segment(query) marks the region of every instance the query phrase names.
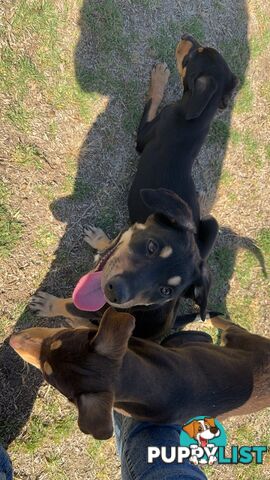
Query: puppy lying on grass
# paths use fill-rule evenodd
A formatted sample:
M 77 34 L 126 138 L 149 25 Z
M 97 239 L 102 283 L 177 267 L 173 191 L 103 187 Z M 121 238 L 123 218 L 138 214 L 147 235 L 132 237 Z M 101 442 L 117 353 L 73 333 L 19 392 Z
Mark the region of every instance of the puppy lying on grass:
M 135 318 L 128 313 L 118 312 L 109 307 L 104 314 L 99 327 L 63 328 L 31 328 L 11 336 L 10 345 L 23 359 L 40 369 L 46 380 L 77 406 L 79 415 L 78 422 L 80 428 L 84 433 L 91 434 L 98 439 L 109 439 L 113 433 L 112 418 L 112 408 L 141 421 L 149 421 L 160 424 L 171 423 L 183 424 L 193 417 L 203 414 L 212 417 L 225 417 L 251 413 L 270 406 L 270 340 L 250 333 L 244 329 L 219 317 L 211 319 L 214 326 L 223 330 L 224 347 L 213 345 L 210 337 L 200 332 L 187 332 L 171 335 L 160 345 L 147 340 L 131 337 L 135 324 Z

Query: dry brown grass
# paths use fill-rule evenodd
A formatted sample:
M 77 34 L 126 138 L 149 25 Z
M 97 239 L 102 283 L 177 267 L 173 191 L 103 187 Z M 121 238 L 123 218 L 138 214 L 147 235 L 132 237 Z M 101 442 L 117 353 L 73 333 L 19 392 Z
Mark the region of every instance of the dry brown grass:
M 194 172 L 198 188 L 206 193 L 208 205 L 223 228 L 211 261 L 214 279 L 209 307 L 227 309 L 235 320 L 252 330 L 270 337 L 269 293 L 259 265 L 253 254 L 240 248 L 243 236 L 256 239 L 265 256 L 269 255 L 269 133 L 270 96 L 269 73 L 269 12 L 266 4 L 258 0 L 250 0 L 247 8 L 243 0 L 167 1 L 138 0 L 70 1 L 6 1 L 0 7 L 2 11 L 1 47 L 4 61 L 1 66 L 0 166 L 8 196 L 4 199 L 11 216 L 22 223 L 22 236 L 11 244 L 8 255 L 1 259 L 1 293 L 2 315 L 0 331 L 3 340 L 13 329 L 38 323 L 25 307 L 36 289 L 41 288 L 58 295 L 67 296 L 82 273 L 87 270 L 92 260 L 88 247 L 82 244 L 82 228 L 89 222 L 98 224 L 112 235 L 126 224 L 126 195 L 137 161 L 134 149 L 136 127 L 143 104 L 151 66 L 155 61 L 168 61 L 172 71 L 165 102 L 179 96 L 179 82 L 174 65 L 174 48 L 183 30 L 188 31 L 221 50 L 244 85 L 238 97 L 234 111 L 229 110 L 218 117 L 216 126 L 201 153 Z M 118 479 L 120 475 L 113 440 L 100 445 L 81 434 L 65 400 L 46 385 L 38 391 L 41 378 L 14 356 L 7 345 L 1 345 L 0 391 L 1 435 L 4 443 L 12 441 L 9 450 L 14 466 L 16 479 Z M 231 441 L 258 444 L 267 442 L 269 410 L 259 414 L 226 422 Z M 264 480 L 270 476 L 269 460 L 261 467 L 214 467 L 209 474 L 210 479 Z

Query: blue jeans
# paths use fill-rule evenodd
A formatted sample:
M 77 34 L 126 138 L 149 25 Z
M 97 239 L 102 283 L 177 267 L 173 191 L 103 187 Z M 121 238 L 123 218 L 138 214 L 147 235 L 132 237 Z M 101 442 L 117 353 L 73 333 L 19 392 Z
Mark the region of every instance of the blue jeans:
M 12 468 L 10 460 L 6 451 L 0 445 L 0 480 L 12 480 L 13 477 L 12 472 Z
M 121 463 L 122 480 L 207 480 L 206 476 L 198 467 L 193 465 L 187 461 L 181 464 L 175 461 L 169 464 L 163 462 L 160 458 L 156 458 L 151 465 L 147 463 L 147 446 L 154 446 L 159 447 L 164 446 L 168 447 L 175 446 L 179 446 L 179 436 L 181 429 L 176 425 L 156 425 L 146 422 L 138 422 L 129 417 L 122 416 L 121 414 L 114 412 L 114 423 L 117 448 Z

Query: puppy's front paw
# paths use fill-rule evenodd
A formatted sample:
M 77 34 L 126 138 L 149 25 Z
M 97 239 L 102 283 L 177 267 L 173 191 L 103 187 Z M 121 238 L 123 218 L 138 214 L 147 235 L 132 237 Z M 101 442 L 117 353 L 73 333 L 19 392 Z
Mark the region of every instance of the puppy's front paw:
M 213 456 L 210 456 L 209 460 L 208 464 L 209 462 L 209 465 L 213 465 L 216 461 L 217 463 L 217 457 Z
M 84 229 L 85 236 L 84 237 L 84 241 L 85 241 L 93 248 L 97 250 L 101 251 L 109 247 L 110 241 L 106 234 L 105 233 L 102 229 L 91 225 L 88 226 L 88 227 Z
M 56 297 L 52 295 L 42 291 L 40 291 L 32 297 L 32 298 L 29 305 L 30 309 L 38 315 L 36 316 L 43 317 L 53 317 L 57 315 L 55 311 L 55 307 L 58 300 L 60 300 Z

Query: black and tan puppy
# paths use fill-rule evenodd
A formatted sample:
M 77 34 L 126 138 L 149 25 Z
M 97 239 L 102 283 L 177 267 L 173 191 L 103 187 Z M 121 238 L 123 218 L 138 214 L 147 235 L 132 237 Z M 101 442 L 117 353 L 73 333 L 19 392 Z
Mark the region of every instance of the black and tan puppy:
M 136 175 L 130 190 L 128 202 L 131 227 L 111 243 L 100 229 L 92 228 L 87 231 L 87 241 L 95 248 L 103 251 L 96 269 L 83 277 L 74 291 L 73 298 L 61 303 L 46 294 L 38 295 L 33 299 L 32 306 L 42 315 L 63 315 L 67 317 L 86 317 L 79 311 L 96 311 L 107 303 L 117 308 L 128 310 L 140 306 L 148 307 L 136 325 L 136 335 L 153 337 L 172 325 L 180 296 L 191 297 L 200 307 L 201 319 L 205 318 L 210 280 L 206 260 L 213 246 L 218 230 L 217 222 L 211 217 L 201 219 L 198 197 L 191 173 L 193 163 L 206 137 L 212 120 L 218 108 L 224 108 L 236 84 L 236 80 L 223 58 L 215 49 L 201 47 L 190 35 L 182 36 L 176 51 L 177 66 L 184 85 L 184 92 L 181 100 L 167 106 L 157 114 L 170 73 L 165 64 L 159 64 L 153 69 L 149 96 L 138 131 L 137 148 L 141 155 Z
M 67 328 L 58 329 L 34 328 L 23 331 L 11 337 L 10 344 L 23 359 L 41 369 L 46 380 L 77 406 L 79 414 L 79 426 L 82 431 L 90 434 L 99 439 L 109 438 L 112 434 L 112 408 L 141 421 L 149 421 L 160 424 L 175 423 L 182 425 L 191 418 L 201 415 L 223 418 L 230 416 L 251 413 L 270 406 L 270 340 L 250 333 L 238 326 L 219 317 L 212 319 L 213 325 L 224 330 L 223 337 L 225 347 L 216 346 L 211 343 L 200 340 L 200 332 L 194 332 L 193 340 L 189 331 L 189 342 L 183 341 L 183 333 L 170 337 L 160 345 L 148 340 L 131 337 L 135 324 L 135 318 L 128 313 L 116 312 L 110 308 L 104 314 L 99 327 L 71 329 Z

